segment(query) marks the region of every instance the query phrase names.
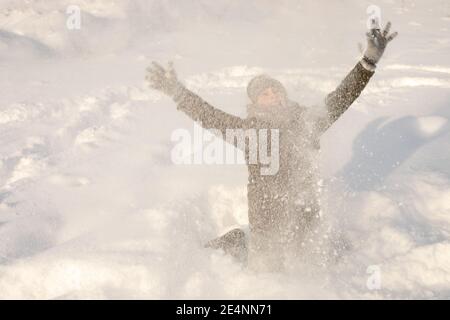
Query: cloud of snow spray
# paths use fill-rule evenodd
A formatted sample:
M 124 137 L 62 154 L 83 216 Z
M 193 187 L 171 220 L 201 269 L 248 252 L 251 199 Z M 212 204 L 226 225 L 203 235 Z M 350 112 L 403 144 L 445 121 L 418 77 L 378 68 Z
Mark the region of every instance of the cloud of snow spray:
M 291 99 L 307 106 L 319 105 L 361 56 L 356 44 L 365 41 L 366 22 L 377 12 L 369 1 L 232 1 L 90 1 L 14 1 L 1 1 L 2 26 L 0 30 L 0 85 L 3 89 L 0 103 L 0 298 L 261 298 L 444 297 L 449 291 L 449 202 L 448 109 L 450 78 L 448 59 L 448 12 L 447 1 L 379 1 L 383 22 L 389 18 L 400 32 L 400 39 L 389 48 L 374 78 L 356 104 L 322 137 L 322 183 L 324 190 L 324 215 L 335 230 L 317 234 L 322 238 L 341 230 L 335 241 L 345 250 L 327 271 L 298 273 L 295 269 L 279 274 L 253 274 L 220 252 L 202 248 L 205 242 L 233 227 L 247 225 L 246 168 L 241 165 L 200 165 L 174 166 L 171 160 L 171 133 L 178 128 L 192 128 L 192 122 L 175 109 L 173 102 L 148 89 L 143 82 L 145 68 L 150 61 L 174 61 L 181 80 L 216 107 L 230 113 L 245 117 L 245 86 L 254 75 L 267 72 L 285 84 Z M 423 42 L 429 44 L 427 55 L 423 55 Z

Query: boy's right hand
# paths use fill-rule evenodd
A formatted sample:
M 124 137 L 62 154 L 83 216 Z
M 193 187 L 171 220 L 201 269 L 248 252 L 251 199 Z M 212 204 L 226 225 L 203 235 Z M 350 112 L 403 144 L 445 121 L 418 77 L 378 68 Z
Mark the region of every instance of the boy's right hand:
M 170 61 L 166 70 L 156 62 L 152 62 L 152 66 L 147 67 L 147 72 L 146 79 L 150 87 L 154 89 L 162 92 L 167 95 L 171 97 L 175 96 L 182 85 L 178 81 L 176 73 L 173 68 L 173 65 Z

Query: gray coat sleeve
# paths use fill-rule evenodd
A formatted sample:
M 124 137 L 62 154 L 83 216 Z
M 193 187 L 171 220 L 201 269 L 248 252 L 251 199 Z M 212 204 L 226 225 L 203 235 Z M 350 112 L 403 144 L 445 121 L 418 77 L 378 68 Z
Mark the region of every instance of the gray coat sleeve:
M 215 108 L 191 91 L 183 87 L 181 87 L 176 95 L 175 94 L 174 100 L 177 104 L 177 109 L 183 112 L 206 129 L 210 129 L 219 130 L 221 134 L 220 137 L 226 140 L 226 134 L 228 129 L 248 129 L 252 127 L 252 121 L 249 119 L 243 119 L 237 116 L 229 114 L 225 112 Z M 241 149 L 243 146 L 239 145 L 239 140 L 233 139 L 230 141 L 226 141 Z
M 356 65 L 344 79 L 337 88 L 326 97 L 325 102 L 327 110 L 327 115 L 326 119 L 321 119 L 317 122 L 322 132 L 323 132 L 337 120 L 350 106 L 359 96 L 375 72 L 365 69 L 359 61 Z
M 200 124 L 204 129 L 217 129 L 225 133 L 225 129 L 239 129 L 245 127 L 245 120 L 237 116 L 231 115 L 225 112 L 215 108 L 198 96 L 189 90 L 183 87 L 174 98 L 174 99 L 177 104 L 177 109 L 184 112 L 186 114 L 192 119 Z

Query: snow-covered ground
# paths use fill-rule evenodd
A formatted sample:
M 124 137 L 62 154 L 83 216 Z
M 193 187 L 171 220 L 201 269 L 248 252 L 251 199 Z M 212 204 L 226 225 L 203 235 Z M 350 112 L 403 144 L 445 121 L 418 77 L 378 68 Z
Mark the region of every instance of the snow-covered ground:
M 306 0 L 262 1 L 95 0 L 0 0 L 0 298 L 276 298 L 450 298 L 450 49 L 450 3 L 446 0 L 320 1 Z M 399 35 L 389 46 L 371 82 L 352 108 L 322 137 L 322 169 L 324 190 L 324 217 L 349 245 L 340 260 L 330 267 L 312 274 L 291 269 L 281 274 L 251 273 L 222 253 L 202 248 L 205 242 L 232 227 L 246 224 L 246 167 L 237 165 L 219 166 L 176 166 L 170 161 L 171 133 L 178 128 L 194 129 L 191 121 L 168 99 L 145 87 L 144 71 L 149 62 L 174 60 L 180 79 L 217 107 L 234 114 L 245 116 L 245 87 L 250 77 L 263 72 L 277 77 L 286 85 L 292 99 L 311 106 L 319 104 L 361 57 L 358 42 L 365 43 L 367 7 L 371 4 L 380 5 L 383 23 L 390 19 Z M 81 7 L 81 30 L 69 30 L 66 26 L 68 5 Z M 379 275 L 382 282 L 372 285 Z

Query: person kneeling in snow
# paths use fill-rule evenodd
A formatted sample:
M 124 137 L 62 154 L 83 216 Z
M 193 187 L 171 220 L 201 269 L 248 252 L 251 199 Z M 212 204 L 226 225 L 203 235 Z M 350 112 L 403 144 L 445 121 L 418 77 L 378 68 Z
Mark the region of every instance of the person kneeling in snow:
M 371 29 L 367 34 L 367 47 L 363 57 L 344 79 L 338 87 L 325 98 L 326 111 L 321 115 L 311 116 L 305 107 L 289 100 L 284 86 L 277 80 L 265 75 L 256 76 L 248 83 L 247 92 L 251 102 L 248 106 L 248 115 L 245 119 L 224 112 L 215 108 L 186 88 L 179 82 L 171 64 L 167 70 L 154 62 L 148 69 L 147 79 L 151 88 L 161 91 L 172 98 L 177 104 L 177 108 L 207 129 L 216 129 L 225 134 L 227 129 L 279 129 L 279 169 L 275 175 L 261 175 L 261 164 L 248 163 L 249 178 L 248 183 L 248 211 L 250 235 L 248 242 L 244 231 L 235 229 L 220 237 L 209 242 L 207 247 L 220 248 L 239 259 L 247 261 L 251 267 L 258 270 L 275 271 L 283 269 L 286 256 L 298 253 L 308 240 L 318 222 L 320 209 L 317 178 L 317 163 L 312 155 L 320 148 L 319 141 L 321 134 L 343 114 L 361 93 L 374 73 L 377 64 L 383 54 L 386 46 L 398 33 L 389 34 L 390 22 L 383 31 L 379 29 Z M 247 161 L 250 153 L 247 147 L 245 153 Z

